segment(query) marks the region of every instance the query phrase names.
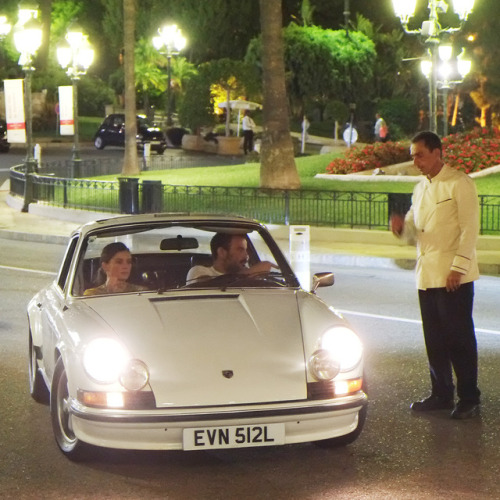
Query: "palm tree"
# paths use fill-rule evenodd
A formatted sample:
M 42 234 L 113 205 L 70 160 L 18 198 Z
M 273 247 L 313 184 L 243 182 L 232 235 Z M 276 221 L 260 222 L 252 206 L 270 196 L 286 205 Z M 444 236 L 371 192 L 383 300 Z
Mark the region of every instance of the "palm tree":
M 286 91 L 284 57 L 284 49 L 282 33 L 282 13 L 281 0 L 259 0 L 263 49 L 262 54 L 263 76 L 263 133 L 261 151 L 260 183 L 262 187 L 281 189 L 300 189 L 300 180 L 294 160 L 294 150 L 289 128 L 289 114 Z
M 151 91 L 155 91 L 165 92 L 167 85 L 167 75 L 161 68 L 164 58 L 155 48 L 150 40 L 143 38 L 138 41 L 135 50 L 135 81 L 137 89 L 141 91 L 143 96 L 143 106 L 150 119 L 152 119 L 149 99 Z
M 124 18 L 124 55 L 125 105 L 125 146 L 124 163 L 122 169 L 122 175 L 138 175 L 140 171 L 138 163 L 136 137 L 137 133 L 136 112 L 135 77 L 134 66 L 135 34 L 136 5 L 135 0 L 123 0 Z

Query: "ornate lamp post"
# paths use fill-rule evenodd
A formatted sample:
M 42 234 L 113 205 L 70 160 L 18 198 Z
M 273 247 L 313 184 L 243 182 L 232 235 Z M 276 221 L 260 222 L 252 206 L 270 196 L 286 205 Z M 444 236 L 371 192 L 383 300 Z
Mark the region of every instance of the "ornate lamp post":
M 172 56 L 177 55 L 183 50 L 187 43 L 186 39 L 182 34 L 180 29 L 175 24 L 173 25 L 164 26 L 158 29 L 159 36 L 153 37 L 153 45 L 160 53 L 166 55 L 167 59 L 168 82 L 167 85 L 167 125 L 172 125 L 172 102 L 171 79 L 171 60 Z
M 436 82 L 437 88 L 443 89 L 443 136 L 448 135 L 448 93 L 450 88 L 463 82 L 465 78 L 470 71 L 472 65 L 471 61 L 465 58 L 465 53 L 464 49 L 459 56 L 453 59 L 453 47 L 448 44 L 443 44 L 438 46 L 438 51 L 439 59 L 437 69 L 437 78 Z M 433 61 L 430 58 L 421 60 L 421 69 L 423 74 L 429 79 L 433 73 Z
M 459 27 L 451 27 L 443 28 L 439 22 L 439 13 L 445 13 L 448 9 L 448 5 L 451 0 L 446 1 L 442 0 L 429 0 L 428 4 L 429 14 L 429 19 L 423 22 L 420 29 L 412 30 L 408 28 L 409 20 L 414 16 L 416 5 L 416 0 L 392 0 L 394 9 L 396 16 L 400 18 L 401 23 L 405 32 L 409 34 L 416 34 L 425 38 L 425 43 L 428 47 L 428 51 L 432 65 L 429 75 L 429 127 L 431 131 L 437 132 L 437 100 L 438 78 L 438 47 L 442 34 L 456 32 L 462 29 L 469 15 L 472 11 L 474 6 L 474 0 L 453 0 L 453 8 L 460 21 Z
M 85 74 L 92 63 L 94 56 L 94 52 L 86 36 L 79 25 L 73 22 L 68 29 L 65 38 L 65 42 L 57 48 L 57 56 L 59 64 L 65 69 L 72 82 L 73 117 L 74 131 L 74 140 L 72 152 L 73 171 L 70 176 L 73 178 L 79 175 L 79 169 L 81 161 L 80 153 L 79 140 L 78 105 L 78 82 L 81 76 Z
M 23 212 L 27 212 L 29 204 L 33 198 L 33 186 L 32 175 L 35 170 L 36 164 L 33 154 L 32 113 L 31 78 L 34 70 L 33 63 L 33 58 L 41 45 L 42 39 L 42 31 L 40 23 L 36 20 L 37 12 L 37 8 L 23 4 L 19 10 L 19 21 L 14 30 L 14 42 L 16 49 L 20 54 L 19 64 L 25 73 L 24 86 L 24 104 L 26 116 L 26 136 L 27 152 L 25 162 L 25 183 Z

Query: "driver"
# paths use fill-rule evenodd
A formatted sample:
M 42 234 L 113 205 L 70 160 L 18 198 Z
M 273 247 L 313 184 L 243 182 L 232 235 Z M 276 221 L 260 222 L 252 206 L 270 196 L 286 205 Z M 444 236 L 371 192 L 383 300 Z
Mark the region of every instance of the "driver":
M 279 269 L 278 266 L 268 261 L 262 261 L 248 268 L 248 262 L 249 258 L 247 248 L 248 244 L 246 235 L 223 233 L 216 233 L 211 240 L 210 244 L 213 261 L 213 265 L 210 267 L 198 265 L 191 268 L 188 273 L 186 280 L 188 284 L 208 278 L 212 278 L 226 274 L 236 274 L 253 275 L 270 272 L 272 268 Z

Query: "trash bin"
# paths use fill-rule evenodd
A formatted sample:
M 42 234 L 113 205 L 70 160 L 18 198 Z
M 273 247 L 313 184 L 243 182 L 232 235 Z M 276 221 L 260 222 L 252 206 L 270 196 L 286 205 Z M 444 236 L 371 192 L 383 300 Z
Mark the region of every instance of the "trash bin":
M 395 214 L 405 216 L 411 206 L 411 202 L 412 194 L 408 193 L 388 193 L 388 215 L 390 220 L 391 215 Z
M 157 180 L 144 180 L 142 183 L 142 198 L 141 213 L 157 213 L 163 211 L 163 191 L 162 182 Z
M 120 213 L 129 214 L 139 214 L 139 180 L 136 178 L 119 178 L 119 199 Z

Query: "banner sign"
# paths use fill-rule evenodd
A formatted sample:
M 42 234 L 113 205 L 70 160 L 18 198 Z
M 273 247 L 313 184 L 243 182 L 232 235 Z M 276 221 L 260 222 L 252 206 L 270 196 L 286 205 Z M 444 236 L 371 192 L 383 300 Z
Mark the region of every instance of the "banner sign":
M 26 143 L 26 130 L 24 106 L 24 93 L 23 89 L 24 79 L 14 79 L 12 80 L 4 80 L 6 118 L 7 126 L 7 140 L 11 143 Z
M 59 105 L 60 133 L 62 135 L 74 135 L 74 127 L 73 104 L 73 86 L 58 86 L 59 94 Z

